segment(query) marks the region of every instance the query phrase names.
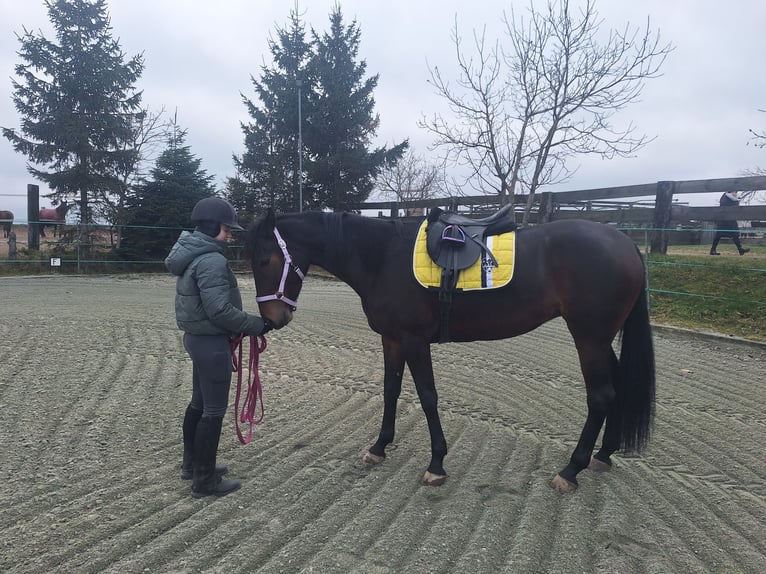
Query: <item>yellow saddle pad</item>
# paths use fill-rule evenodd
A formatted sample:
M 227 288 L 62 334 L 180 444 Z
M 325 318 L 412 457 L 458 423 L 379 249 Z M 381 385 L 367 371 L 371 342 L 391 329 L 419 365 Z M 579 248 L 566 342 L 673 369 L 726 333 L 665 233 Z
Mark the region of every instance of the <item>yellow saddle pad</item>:
M 515 248 L 515 231 L 504 234 L 486 237 L 485 243 L 498 262 L 498 267 L 494 267 L 486 261 L 484 252 L 473 265 L 459 272 L 457 288 L 461 290 L 474 290 L 500 288 L 508 284 L 513 277 Z M 427 251 L 426 242 L 426 232 L 428 221 L 424 221 L 420 227 L 417 236 L 413 253 L 413 272 L 418 283 L 424 287 L 439 287 L 441 282 L 442 268 L 433 262 Z

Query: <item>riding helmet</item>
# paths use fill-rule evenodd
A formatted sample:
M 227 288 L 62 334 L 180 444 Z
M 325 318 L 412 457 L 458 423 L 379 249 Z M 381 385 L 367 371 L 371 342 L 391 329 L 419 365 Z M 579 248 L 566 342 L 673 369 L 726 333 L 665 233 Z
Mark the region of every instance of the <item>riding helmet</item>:
M 191 216 L 191 221 L 196 224 L 205 221 L 211 221 L 225 225 L 230 228 L 236 230 L 244 230 L 237 222 L 237 214 L 235 208 L 227 201 L 219 197 L 209 197 L 201 200 L 194 206 Z

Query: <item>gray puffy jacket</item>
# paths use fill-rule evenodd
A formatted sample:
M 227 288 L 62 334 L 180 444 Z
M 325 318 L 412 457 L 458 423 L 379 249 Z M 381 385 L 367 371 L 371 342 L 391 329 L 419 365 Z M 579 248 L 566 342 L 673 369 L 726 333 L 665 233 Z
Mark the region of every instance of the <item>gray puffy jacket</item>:
M 224 254 L 226 244 L 202 233 L 183 231 L 165 260 L 166 268 L 177 277 L 175 307 L 177 326 L 184 332 L 197 335 L 233 335 L 241 333 L 248 335 L 258 335 L 263 331 L 264 323 L 261 318 L 242 311 L 242 301 L 236 278 L 230 268 Z

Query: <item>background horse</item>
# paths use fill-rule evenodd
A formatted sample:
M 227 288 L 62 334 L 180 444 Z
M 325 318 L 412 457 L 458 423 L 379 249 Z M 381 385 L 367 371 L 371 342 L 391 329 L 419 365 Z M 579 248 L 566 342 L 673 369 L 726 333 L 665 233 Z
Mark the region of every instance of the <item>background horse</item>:
M 2 225 L 3 231 L 3 237 L 6 238 L 8 237 L 12 228 L 14 217 L 13 212 L 9 211 L 0 211 L 0 225 Z
M 589 465 L 598 471 L 611 469 L 611 455 L 618 450 L 641 451 L 649 436 L 654 410 L 655 372 L 642 257 L 630 238 L 613 228 L 589 221 L 561 220 L 517 231 L 514 279 L 504 288 L 454 293 L 449 320 L 451 341 L 495 340 L 521 335 L 558 316 L 563 316 L 576 345 L 587 394 L 587 417 L 578 442 L 567 465 L 553 478 L 553 488 L 566 493 L 577 488 L 577 474 Z M 261 314 L 281 329 L 292 319 L 304 275 L 312 264 L 320 266 L 351 286 L 359 296 L 370 327 L 382 337 L 384 364 L 384 411 L 379 437 L 365 455 L 366 462 L 377 463 L 384 459 L 386 446 L 393 441 L 397 403 L 405 364 L 409 368 L 428 424 L 431 440 L 431 461 L 422 479 L 425 484 L 438 485 L 446 479 L 443 461 L 448 449 L 439 418 L 430 347 L 440 336 L 440 307 L 437 293 L 418 285 L 412 272 L 413 248 L 419 224 L 372 219 L 350 214 L 305 212 L 277 217 L 270 213 L 249 230 L 245 249 L 251 262 Z M 605 428 L 601 449 L 591 458 L 594 446 L 604 422 Z M 611 344 L 621 330 L 622 340 L 619 361 Z
M 40 235 L 45 238 L 45 227 L 53 227 L 54 237 L 58 234 L 58 226 L 65 224 L 65 217 L 67 213 L 73 206 L 65 201 L 54 209 L 52 208 L 44 208 L 39 210 Z

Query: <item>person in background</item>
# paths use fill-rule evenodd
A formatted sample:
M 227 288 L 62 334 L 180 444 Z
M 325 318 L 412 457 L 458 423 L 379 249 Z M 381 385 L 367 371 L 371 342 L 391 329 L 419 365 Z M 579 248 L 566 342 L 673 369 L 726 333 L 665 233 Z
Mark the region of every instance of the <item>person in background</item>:
M 737 222 L 736 220 L 720 220 L 716 222 L 716 231 L 710 251 L 710 255 L 721 255 L 717 251 L 717 247 L 720 240 L 725 237 L 730 237 L 738 250 L 740 255 L 743 255 L 751 250 L 748 248 L 743 248 L 740 239 L 740 234 Z M 724 193 L 719 200 L 719 205 L 723 207 L 738 206 L 740 201 L 737 191 Z
M 7 242 L 8 244 L 8 260 L 17 260 L 17 241 L 15 232 L 12 229 L 8 234 L 8 238 Z
M 226 200 L 216 197 L 201 199 L 192 210 L 191 221 L 196 225 L 193 232 L 183 231 L 165 260 L 166 268 L 177 277 L 175 307 L 177 326 L 184 332 L 183 343 L 193 363 L 191 399 L 185 412 L 182 429 L 184 450 L 180 478 L 192 480 L 191 493 L 193 497 L 224 496 L 240 488 L 240 482 L 222 478 L 228 471 L 227 466 L 215 464 L 224 414 L 227 408 L 232 374 L 232 356 L 230 338 L 238 334 L 263 335 L 272 328 L 269 320 L 244 312 L 236 278 L 224 254 L 228 243 L 232 241 L 232 230 L 240 230 L 235 209 Z

